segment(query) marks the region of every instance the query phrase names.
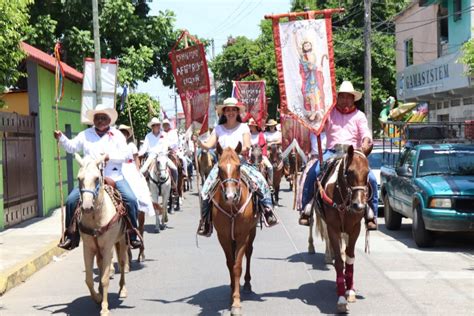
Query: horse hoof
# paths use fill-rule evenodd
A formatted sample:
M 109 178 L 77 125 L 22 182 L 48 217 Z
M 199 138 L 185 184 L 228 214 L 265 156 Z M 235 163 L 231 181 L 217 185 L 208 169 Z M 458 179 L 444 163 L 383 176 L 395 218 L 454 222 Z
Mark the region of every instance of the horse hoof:
M 352 303 L 356 302 L 356 294 L 354 290 L 347 290 L 345 294 L 347 301 L 347 302 Z
M 308 253 L 311 254 L 315 254 L 315 249 L 314 245 L 310 245 L 308 248 Z
M 250 293 L 252 292 L 252 288 L 250 283 L 245 283 L 243 287 L 243 292 L 246 293 Z
M 101 310 L 100 315 L 103 316 L 109 316 L 110 315 L 109 310 Z
M 232 307 L 231 310 L 231 316 L 238 316 L 242 315 L 242 311 L 241 307 Z
M 167 226 L 163 224 L 164 225 L 160 225 L 160 230 L 165 230 Z
M 127 292 L 126 288 L 122 288 L 119 293 L 119 298 L 126 298 L 128 296 L 128 292 Z
M 337 309 L 338 313 L 347 313 L 349 310 L 347 301 L 345 297 L 344 296 L 340 296 L 337 303 Z

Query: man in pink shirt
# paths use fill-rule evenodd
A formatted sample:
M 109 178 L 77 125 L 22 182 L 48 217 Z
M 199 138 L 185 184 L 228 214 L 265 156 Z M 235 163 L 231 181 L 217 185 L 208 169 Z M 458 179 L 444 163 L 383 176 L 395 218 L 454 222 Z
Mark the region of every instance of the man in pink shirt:
M 352 145 L 356 148 L 361 148 L 363 151 L 371 146 L 372 142 L 372 135 L 369 129 L 367 119 L 364 113 L 358 110 L 355 106 L 354 102 L 361 99 L 362 93 L 354 90 L 352 83 L 349 81 L 344 81 L 339 88 L 336 107 L 332 111 L 329 116 L 325 126 L 326 140 L 326 150 L 323 155 L 323 160 L 326 161 L 337 153 L 337 147 L 342 145 Z M 320 172 L 319 161 L 308 170 L 303 188 L 301 216 L 298 222 L 302 225 L 309 225 L 309 212 L 305 212 L 305 207 L 312 201 L 314 193 L 314 183 Z M 377 181 L 375 176 L 371 170 L 369 173 L 369 181 L 373 189 L 372 200 L 369 202 L 376 217 L 378 206 Z M 366 216 L 367 228 L 374 231 L 376 228 L 375 218 Z

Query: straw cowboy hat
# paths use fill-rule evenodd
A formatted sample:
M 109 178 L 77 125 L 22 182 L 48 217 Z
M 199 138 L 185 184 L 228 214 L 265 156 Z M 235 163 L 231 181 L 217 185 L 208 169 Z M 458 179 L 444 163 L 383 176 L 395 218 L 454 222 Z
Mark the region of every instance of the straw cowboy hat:
M 255 126 L 259 127 L 258 126 L 256 122 L 253 118 L 250 118 L 248 121 L 248 126 Z
M 218 115 L 222 115 L 224 107 L 235 107 L 239 109 L 239 114 L 242 114 L 245 110 L 245 106 L 236 99 L 231 97 L 224 100 L 224 104 L 220 105 L 217 105 L 217 108 L 216 108 Z
M 127 131 L 129 135 L 128 138 L 132 137 L 133 133 L 132 128 L 129 126 L 124 124 L 120 124 L 122 125 L 119 125 L 118 129 L 122 131 L 123 130 Z
M 278 125 L 278 122 L 276 120 L 272 119 L 270 119 L 266 124 L 266 126 L 274 126 Z
M 162 121 L 162 125 L 167 124 L 171 125 L 170 124 L 170 123 L 169 119 L 165 119 Z
M 116 124 L 115 123 L 118 117 L 118 114 L 114 108 L 111 108 L 106 106 L 102 104 L 97 104 L 95 108 L 87 110 L 85 115 L 88 120 L 92 123 L 94 120 L 94 116 L 97 114 L 106 114 L 110 119 L 111 120 L 110 125 Z
M 361 99 L 362 95 L 362 93 L 358 91 L 354 90 L 353 84 L 349 81 L 343 81 L 339 88 L 338 93 L 348 93 L 353 95 L 354 97 L 354 101 L 357 101 Z
M 153 125 L 161 125 L 161 121 L 158 118 L 154 117 L 153 117 L 148 124 L 147 123 L 148 128 L 152 128 Z

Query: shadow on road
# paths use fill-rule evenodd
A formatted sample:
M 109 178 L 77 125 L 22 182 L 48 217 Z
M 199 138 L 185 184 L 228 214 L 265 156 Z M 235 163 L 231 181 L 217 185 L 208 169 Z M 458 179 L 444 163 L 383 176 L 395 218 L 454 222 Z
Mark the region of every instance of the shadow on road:
M 61 303 L 42 306 L 34 305 L 33 306 L 36 310 L 43 311 L 47 311 L 53 314 L 64 314 L 73 316 L 88 315 L 97 315 L 100 311 L 100 306 L 94 302 L 90 296 L 84 296 L 80 297 L 69 303 Z M 108 297 L 109 309 L 113 314 L 114 309 L 131 309 L 136 307 L 130 306 L 122 305 L 123 301 L 119 299 L 118 293 L 109 293 Z
M 308 265 L 311 265 L 313 270 L 329 271 L 328 267 L 324 261 L 324 253 L 319 253 L 311 254 L 307 252 L 302 252 L 300 253 L 296 253 L 286 258 L 261 257 L 256 257 L 256 259 L 268 260 L 285 261 L 292 263 L 304 263 Z

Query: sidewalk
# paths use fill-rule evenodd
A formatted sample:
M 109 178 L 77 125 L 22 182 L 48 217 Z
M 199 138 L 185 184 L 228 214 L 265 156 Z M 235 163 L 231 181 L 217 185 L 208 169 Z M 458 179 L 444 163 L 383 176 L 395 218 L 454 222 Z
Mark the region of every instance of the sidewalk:
M 8 229 L 0 233 L 0 296 L 12 288 L 22 283 L 37 271 L 52 261 L 55 256 L 58 256 L 66 252 L 56 246 L 60 238 L 61 232 L 61 214 L 60 209 L 56 209 L 50 217 L 42 218 L 35 218 Z

